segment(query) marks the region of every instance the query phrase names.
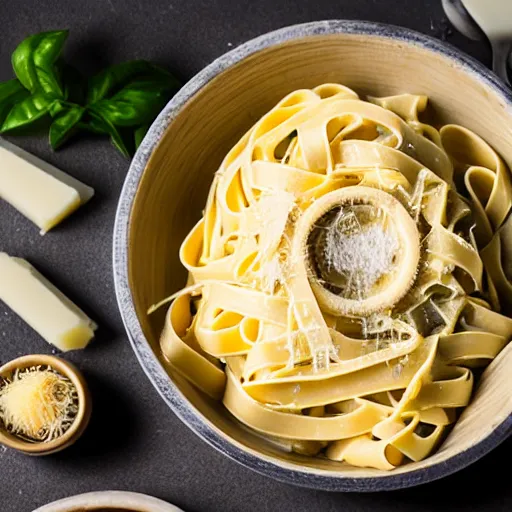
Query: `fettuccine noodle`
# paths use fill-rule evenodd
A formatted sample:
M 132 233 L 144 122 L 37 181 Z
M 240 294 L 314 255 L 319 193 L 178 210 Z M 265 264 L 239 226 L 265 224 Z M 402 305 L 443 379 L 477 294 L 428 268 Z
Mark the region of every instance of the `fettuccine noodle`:
M 239 422 L 295 451 L 360 466 L 389 470 L 405 462 L 422 460 L 435 449 L 461 409 L 468 404 L 473 390 L 473 368 L 485 366 L 496 357 L 512 336 L 512 320 L 503 315 L 512 302 L 512 271 L 504 264 L 512 251 L 511 186 L 509 172 L 501 158 L 486 142 L 464 127 L 448 124 L 439 129 L 420 120 L 428 97 L 408 94 L 362 101 L 355 92 L 339 84 L 325 84 L 310 90 L 298 90 L 288 95 L 250 129 L 224 159 L 214 179 L 203 216 L 182 244 L 180 258 L 189 273 L 188 287 L 173 297 L 161 340 L 162 353 L 171 366 L 203 392 L 220 401 Z

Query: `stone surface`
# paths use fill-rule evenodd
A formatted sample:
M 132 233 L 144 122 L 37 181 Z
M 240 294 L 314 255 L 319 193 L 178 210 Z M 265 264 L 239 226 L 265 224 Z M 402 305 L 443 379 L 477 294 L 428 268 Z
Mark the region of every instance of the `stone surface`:
M 31 458 L 0 448 L 0 503 L 2 512 L 26 512 L 58 498 L 94 490 L 119 489 L 147 493 L 174 503 L 189 512 L 297 510 L 393 511 L 472 509 L 503 511 L 512 509 L 512 491 L 503 467 L 511 454 L 511 440 L 472 466 L 444 480 L 417 488 L 377 495 L 337 494 L 309 491 L 274 482 L 236 464 L 206 445 L 175 417 L 155 391 L 136 360 L 123 329 L 114 294 L 111 259 L 112 233 L 116 204 L 129 163 L 105 139 L 77 139 L 56 153 L 50 151 L 45 136 L 11 140 L 97 189 L 95 199 L 42 239 L 37 229 L 5 203 L 0 202 L 0 249 L 28 259 L 101 325 L 97 340 L 84 351 L 64 355 L 82 369 L 90 384 L 94 402 L 93 421 L 84 436 L 75 446 L 60 454 L 45 458 Z M 0 80 L 11 78 L 10 55 L 18 42 L 31 33 L 64 27 L 72 30 L 65 55 L 85 72 L 92 73 L 106 65 L 134 58 L 147 58 L 165 65 L 185 80 L 227 50 L 255 36 L 289 24 L 332 18 L 366 19 L 406 26 L 449 41 L 487 64 L 491 61 L 488 46 L 450 32 L 438 0 L 415 2 L 403 0 L 343 2 L 298 0 L 294 2 L 207 0 L 25 0 L 0 0 L 0 19 L 4 22 L 0 43 Z M 0 303 L 0 364 L 25 353 L 49 353 L 52 349 Z

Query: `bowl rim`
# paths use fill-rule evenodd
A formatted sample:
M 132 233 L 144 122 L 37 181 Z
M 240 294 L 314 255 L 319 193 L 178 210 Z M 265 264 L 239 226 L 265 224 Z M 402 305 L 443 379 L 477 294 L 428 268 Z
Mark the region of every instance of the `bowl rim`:
M 114 490 L 112 491 L 94 491 L 76 495 L 60 499 L 37 508 L 32 512 L 69 512 L 78 508 L 76 507 L 87 507 L 88 512 L 94 512 L 95 509 L 90 507 L 115 507 L 119 508 L 124 507 L 144 507 L 145 512 L 183 512 L 181 509 L 174 505 L 161 500 L 152 496 L 136 492 Z
M 432 465 L 405 473 L 385 472 L 382 476 L 360 477 L 341 476 L 321 469 L 315 470 L 292 463 L 279 464 L 268 457 L 243 445 L 227 435 L 222 435 L 212 423 L 191 405 L 165 371 L 146 339 L 136 314 L 128 276 L 128 247 L 130 216 L 138 186 L 149 158 L 162 138 L 167 127 L 179 113 L 185 103 L 216 76 L 246 58 L 267 48 L 291 41 L 314 36 L 345 34 L 397 41 L 439 54 L 488 87 L 512 110 L 512 93 L 501 80 L 482 64 L 450 44 L 407 28 L 377 22 L 344 20 L 325 20 L 284 27 L 252 39 L 217 58 L 187 82 L 162 111 L 152 125 L 132 161 L 122 189 L 115 220 L 113 246 L 113 261 L 115 290 L 122 319 L 132 347 L 144 371 L 161 396 L 174 413 L 196 434 L 210 445 L 233 460 L 254 471 L 277 480 L 302 487 L 328 491 L 349 492 L 367 492 L 386 491 L 411 487 L 436 480 L 456 472 L 478 460 L 505 440 L 512 432 L 512 413 L 478 443 L 446 460 Z

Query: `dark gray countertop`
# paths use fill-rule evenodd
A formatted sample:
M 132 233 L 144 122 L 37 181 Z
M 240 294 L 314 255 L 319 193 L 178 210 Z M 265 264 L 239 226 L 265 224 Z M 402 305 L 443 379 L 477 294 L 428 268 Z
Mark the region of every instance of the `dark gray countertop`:
M 0 202 L 0 250 L 27 258 L 102 325 L 97 340 L 84 351 L 64 355 L 82 369 L 90 384 L 94 401 L 93 419 L 84 437 L 68 451 L 46 458 L 29 458 L 0 447 L 0 511 L 5 512 L 26 512 L 55 499 L 93 490 L 121 489 L 142 492 L 173 502 L 188 512 L 231 511 L 401 511 L 460 510 L 511 511 L 512 493 L 507 469 L 512 445 L 512 439 L 471 467 L 440 482 L 409 490 L 377 495 L 331 494 L 295 488 L 269 480 L 234 463 L 205 444 L 174 416 L 157 394 L 139 366 L 127 340 L 117 308 L 112 277 L 111 246 L 115 209 L 128 164 L 104 139 L 78 139 L 55 154 L 48 148 L 46 137 L 13 139 L 13 141 L 94 187 L 97 193 L 93 201 L 48 235 L 40 237 L 36 228 L 5 203 Z M 438 37 L 443 37 L 488 65 L 491 56 L 486 44 L 470 41 L 449 31 L 439 0 L 357 0 L 353 2 L 328 0 L 256 0 L 236 2 L 225 0 L 0 0 L 0 80 L 11 78 L 10 56 L 17 43 L 27 35 L 44 30 L 67 28 L 71 30 L 66 56 L 86 72 L 93 72 L 108 64 L 135 58 L 146 58 L 162 63 L 185 80 L 233 46 L 269 30 L 296 23 L 331 18 L 366 19 L 402 25 Z M 52 349 L 12 313 L 0 304 L 0 364 L 25 353 L 49 353 Z

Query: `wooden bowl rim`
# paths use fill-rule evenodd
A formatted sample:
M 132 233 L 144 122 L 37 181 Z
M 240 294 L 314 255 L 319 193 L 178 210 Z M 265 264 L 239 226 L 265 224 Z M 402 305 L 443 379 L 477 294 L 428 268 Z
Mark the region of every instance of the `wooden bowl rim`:
M 343 492 L 373 492 L 406 488 L 437 480 L 460 470 L 484 456 L 512 434 L 512 413 L 478 443 L 446 460 L 438 462 L 428 467 L 400 473 L 383 472 L 381 476 L 355 477 L 340 476 L 335 473 L 275 459 L 241 444 L 225 434 L 193 407 L 165 371 L 144 335 L 136 313 L 129 282 L 128 247 L 131 214 L 137 189 L 149 159 L 162 138 L 166 129 L 179 114 L 185 103 L 218 75 L 248 57 L 268 48 L 290 42 L 317 36 L 349 35 L 392 41 L 440 55 L 478 82 L 486 86 L 512 110 L 512 93 L 503 82 L 480 62 L 447 43 L 409 29 L 387 24 L 364 21 L 338 20 L 325 20 L 286 27 L 260 36 L 245 43 L 218 58 L 192 78 L 165 107 L 154 122 L 132 161 L 121 193 L 115 220 L 113 246 L 113 264 L 116 295 L 123 322 L 135 354 L 147 376 L 169 407 L 189 428 L 210 445 L 237 462 L 259 473 L 290 484 L 313 489 Z
M 4 427 L 0 427 L 0 443 L 29 455 L 46 455 L 56 453 L 71 445 L 81 436 L 88 424 L 92 410 L 90 394 L 84 378 L 80 371 L 70 362 L 55 356 L 39 354 L 32 354 L 19 357 L 6 363 L 0 367 L 0 376 L 18 369 L 36 366 L 50 366 L 69 379 L 76 388 L 78 397 L 78 412 L 70 428 L 61 436 L 49 442 L 32 443 L 19 438 L 5 431 Z

